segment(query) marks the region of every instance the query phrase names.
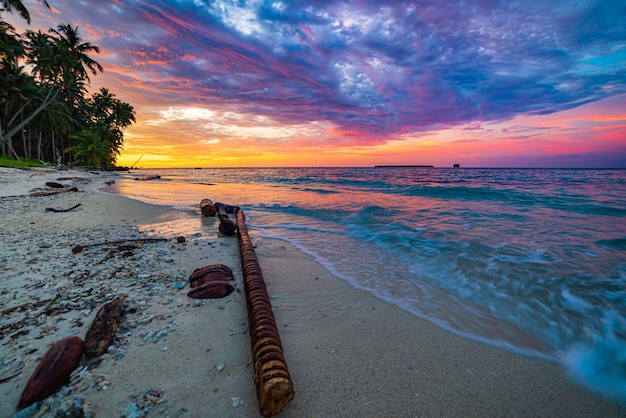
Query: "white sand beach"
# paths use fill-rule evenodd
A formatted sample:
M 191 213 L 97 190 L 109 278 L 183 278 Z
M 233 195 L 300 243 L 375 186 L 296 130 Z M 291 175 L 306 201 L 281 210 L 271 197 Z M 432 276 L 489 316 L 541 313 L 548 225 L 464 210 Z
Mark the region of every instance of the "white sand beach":
M 69 383 L 52 396 L 70 403 L 81 398 L 83 411 L 96 417 L 143 416 L 198 417 L 258 417 L 247 314 L 237 237 L 226 237 L 217 231 L 218 220 L 91 190 L 116 176 L 112 173 L 0 168 L 0 413 L 0 417 L 14 416 L 20 395 L 38 362 L 51 344 L 72 334 L 83 338 L 102 304 L 117 297 L 124 297 L 129 308 L 114 343 L 101 358 L 82 361 Z M 263 238 L 249 229 L 268 289 L 296 395 L 279 417 L 488 417 L 493 416 L 626 417 L 626 408 L 586 391 L 564 375 L 564 369 L 557 364 L 513 354 L 448 333 L 333 276 L 315 260 L 282 241 Z M 188 297 L 188 277 L 194 269 L 212 263 L 225 264 L 234 270 L 236 291 L 222 299 L 195 300 Z M 46 181 L 57 181 L 79 189 L 46 196 L 30 196 L 33 189 L 45 189 Z M 69 212 L 51 212 L 45 208 L 66 209 L 81 204 Z M 71 253 L 76 244 L 86 247 L 78 254 Z M 145 238 L 166 238 L 164 242 L 140 241 Z M 185 243 L 177 243 L 177 236 L 185 236 Z M 197 196 L 215 200 L 220 196 Z

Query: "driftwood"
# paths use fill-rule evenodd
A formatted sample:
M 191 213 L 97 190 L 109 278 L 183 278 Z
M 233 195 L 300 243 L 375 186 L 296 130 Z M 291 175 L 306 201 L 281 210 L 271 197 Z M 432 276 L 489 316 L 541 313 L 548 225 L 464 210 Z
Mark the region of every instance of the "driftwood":
M 248 313 L 255 377 L 256 390 L 261 414 L 266 417 L 274 416 L 283 410 L 295 395 L 293 385 L 285 360 L 275 320 L 263 277 L 252 243 L 248 234 L 243 211 L 239 209 L 236 212 L 243 272 Z
M 44 314 L 49 314 L 51 308 L 57 300 L 58 296 L 54 298 L 31 303 L 29 302 L 16 306 L 8 308 L 2 311 L 2 315 L 11 313 L 12 312 L 23 308 L 29 306 L 37 307 L 42 305 L 47 304 L 45 308 L 40 312 L 33 316 L 27 314 L 25 318 L 13 323 L 5 324 L 0 325 L 0 339 L 4 338 L 6 334 L 15 331 L 19 331 L 9 337 L 13 338 L 18 335 L 21 335 L 25 332 L 20 331 L 23 327 L 37 322 L 37 318 Z
M 163 242 L 168 240 L 165 238 L 142 238 L 140 239 L 132 239 L 124 240 L 110 241 L 99 243 L 82 245 L 78 245 L 72 248 L 72 253 L 75 254 L 82 252 L 85 248 L 106 245 L 111 245 L 124 243 L 131 242 Z
M 51 188 L 59 189 L 66 188 L 67 186 L 63 184 L 55 182 L 46 182 L 45 185 Z
M 44 210 L 56 213 L 67 212 L 68 212 L 81 206 L 81 204 L 79 203 L 72 207 L 71 208 L 62 210 L 62 209 L 47 208 Z
M 220 219 L 220 224 L 218 230 L 224 234 L 229 236 L 234 235 L 237 229 L 237 225 L 233 221 L 228 218 L 228 213 L 235 213 L 239 208 L 235 206 L 232 206 L 217 202 L 214 205 Z
M 215 216 L 216 212 L 216 209 L 213 203 L 210 199 L 203 199 L 200 204 L 200 208 L 202 215 L 206 217 L 210 217 Z
M 52 346 L 46 353 L 29 379 L 20 398 L 18 406 L 20 409 L 42 400 L 49 396 L 68 380 L 72 372 L 79 364 L 83 354 L 84 345 L 82 340 L 78 337 L 74 336 L 59 341 Z
M 73 187 L 69 188 L 67 188 L 52 190 L 36 192 L 30 194 L 30 196 L 37 196 L 35 197 L 44 196 L 48 196 L 66 192 L 77 192 L 79 188 Z
M 150 176 L 136 177 L 135 176 L 134 180 L 141 181 L 147 181 L 152 180 L 159 179 L 162 177 L 159 175 L 148 175 Z
M 103 354 L 112 343 L 113 343 L 120 319 L 124 315 L 125 311 L 123 304 L 124 300 L 121 298 L 117 298 L 102 306 L 98 312 L 92 324 L 85 337 L 84 344 L 85 355 L 88 357 L 97 357 Z
M 0 315 L 3 315 L 8 314 L 16 310 L 19 310 L 28 306 L 32 306 L 35 307 L 48 303 L 48 302 L 56 300 L 56 298 L 52 299 L 47 299 L 42 301 L 32 302 L 28 302 L 15 306 L 3 309 L 4 310 L 0 311 Z

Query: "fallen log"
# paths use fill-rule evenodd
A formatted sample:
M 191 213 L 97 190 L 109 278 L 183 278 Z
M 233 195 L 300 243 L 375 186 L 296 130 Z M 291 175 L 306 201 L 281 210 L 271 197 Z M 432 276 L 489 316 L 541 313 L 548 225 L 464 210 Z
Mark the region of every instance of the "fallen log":
M 72 207 L 71 208 L 62 210 L 62 209 L 47 208 L 44 210 L 56 213 L 67 212 L 68 212 L 81 206 L 81 204 L 79 203 Z
M 227 205 L 222 203 L 216 202 L 214 205 L 220 219 L 220 224 L 218 230 L 224 234 L 230 236 L 234 235 L 237 229 L 236 223 L 229 219 L 228 213 L 235 213 L 239 208 L 235 206 Z
M 84 343 L 79 337 L 73 336 L 59 341 L 52 346 L 46 353 L 29 379 L 23 391 L 18 404 L 18 409 L 24 408 L 38 401 L 45 399 L 53 393 L 63 384 L 68 380 L 72 372 L 78 365 L 83 355 Z
M 210 199 L 203 199 L 200 204 L 200 208 L 202 215 L 206 217 L 210 217 L 215 216 L 216 212 L 216 209 L 213 203 Z
M 237 208 L 236 213 L 246 297 L 254 367 L 255 371 L 255 382 L 260 412 L 265 417 L 271 417 L 281 412 L 294 397 L 295 393 L 284 355 L 270 301 L 260 267 L 252 243 L 248 234 L 243 211 Z
M 158 179 L 162 179 L 160 175 L 149 175 L 147 176 L 139 177 L 135 177 L 134 180 L 141 181 L 146 181 Z
M 51 190 L 36 192 L 30 194 L 30 196 L 38 197 L 43 196 L 48 196 L 66 192 L 77 192 L 79 188 L 73 187 L 69 188 L 67 188 Z

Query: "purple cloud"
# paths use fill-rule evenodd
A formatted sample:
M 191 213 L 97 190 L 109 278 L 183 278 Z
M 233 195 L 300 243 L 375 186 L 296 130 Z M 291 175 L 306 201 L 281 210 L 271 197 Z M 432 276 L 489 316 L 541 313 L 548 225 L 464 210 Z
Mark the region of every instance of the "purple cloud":
M 285 124 L 321 121 L 332 121 L 338 128 L 375 143 L 397 135 L 472 122 L 507 120 L 523 114 L 549 114 L 626 92 L 626 24 L 626 9 L 618 2 L 521 1 L 499 2 L 494 0 L 445 2 L 425 0 L 415 2 L 343 1 L 180 1 L 116 0 L 112 2 L 57 0 L 53 6 L 61 12 L 56 16 L 36 5 L 30 6 L 36 24 L 49 27 L 68 22 L 79 26 L 85 38 L 102 48 L 104 54 L 97 59 L 130 90 L 143 90 L 164 106 L 195 105 L 252 115 L 265 115 Z M 616 58 L 612 63 L 599 64 L 594 58 Z

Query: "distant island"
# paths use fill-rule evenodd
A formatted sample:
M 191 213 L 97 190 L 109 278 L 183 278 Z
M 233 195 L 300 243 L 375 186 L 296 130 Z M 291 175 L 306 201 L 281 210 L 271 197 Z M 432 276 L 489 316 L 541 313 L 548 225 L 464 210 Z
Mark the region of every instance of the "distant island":
M 410 167 L 415 168 L 432 168 L 435 166 L 431 165 L 376 165 L 373 167 L 378 168 L 406 168 Z

